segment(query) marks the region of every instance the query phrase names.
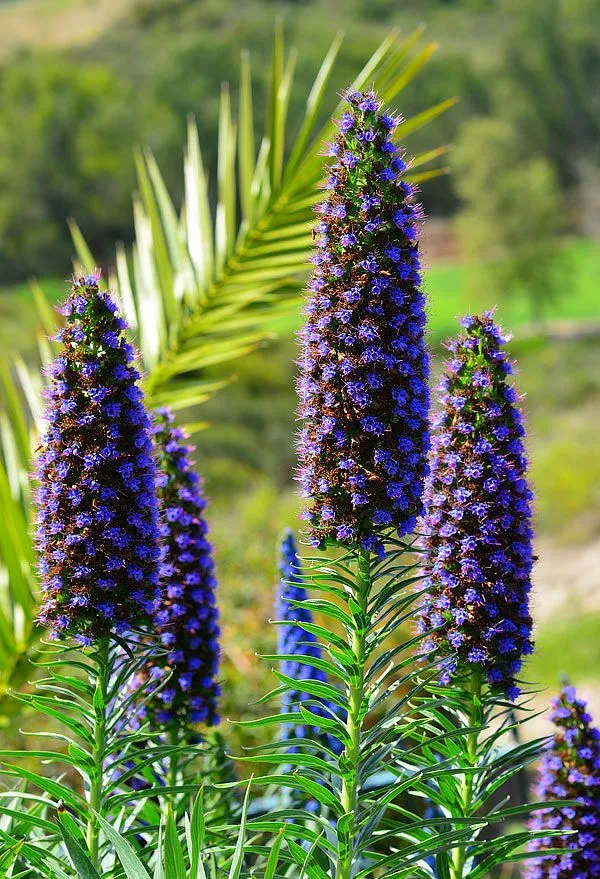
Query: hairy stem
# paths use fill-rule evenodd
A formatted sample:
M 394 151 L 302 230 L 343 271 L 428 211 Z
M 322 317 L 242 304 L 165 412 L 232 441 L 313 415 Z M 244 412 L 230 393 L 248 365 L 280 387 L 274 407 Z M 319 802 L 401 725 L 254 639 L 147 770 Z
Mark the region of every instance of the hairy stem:
M 459 808 L 461 812 L 453 817 L 462 818 L 471 818 L 473 813 L 474 773 L 477 765 L 478 745 L 478 732 L 472 732 L 467 735 L 466 742 L 466 759 L 464 769 L 466 770 L 462 776 L 459 790 L 460 798 Z M 481 726 L 481 698 L 482 682 L 480 670 L 475 670 L 471 673 L 467 692 L 468 698 L 468 707 L 467 718 L 469 727 Z M 465 879 L 465 870 L 468 852 L 466 844 L 464 844 L 454 850 L 452 856 L 451 873 L 452 879 Z
M 350 740 L 345 749 L 344 758 L 345 768 L 342 783 L 341 802 L 345 813 L 351 817 L 338 844 L 338 860 L 336 874 L 336 879 L 351 879 L 354 854 L 354 844 L 358 820 L 358 790 L 360 759 L 361 729 L 363 718 L 363 708 L 366 650 L 366 619 L 369 594 L 371 585 L 370 564 L 370 551 L 359 549 L 357 559 L 355 599 L 359 608 L 352 614 L 354 619 L 354 628 L 350 645 L 355 659 L 355 666 L 349 691 L 349 708 L 347 720 L 347 728 Z
M 87 845 L 90 859 L 95 867 L 99 868 L 99 835 L 100 829 L 96 817 L 96 813 L 101 813 L 103 802 L 104 772 L 104 761 L 106 746 L 106 734 L 107 708 L 110 671 L 110 637 L 105 637 L 99 640 L 96 657 L 97 673 L 93 703 L 94 713 L 94 744 L 92 752 L 94 766 L 90 778 L 89 800 L 90 810 L 87 829 Z

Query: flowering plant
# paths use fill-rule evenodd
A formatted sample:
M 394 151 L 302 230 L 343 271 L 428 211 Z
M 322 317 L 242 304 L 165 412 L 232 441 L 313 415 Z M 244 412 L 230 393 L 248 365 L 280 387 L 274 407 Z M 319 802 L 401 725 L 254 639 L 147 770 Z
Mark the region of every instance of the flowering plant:
M 307 554 L 301 559 L 291 532 L 283 538 L 277 600 L 278 652 L 271 657 L 277 686 L 261 700 L 277 707 L 261 719 L 237 721 L 241 726 L 273 733 L 233 767 L 218 731 L 219 667 L 218 593 L 202 491 L 183 432 L 165 407 L 147 415 L 125 320 L 96 275 L 75 276 L 49 384 L 45 433 L 38 455 L 38 540 L 44 600 L 39 619 L 49 630 L 47 675 L 19 699 L 61 723 L 64 749 L 31 751 L 29 755 L 66 768 L 76 779 L 29 770 L 14 752 L 1 771 L 23 783 L 1 796 L 0 861 L 7 877 L 206 879 L 219 876 L 273 879 L 483 879 L 506 863 L 532 857 L 533 876 L 596 876 L 597 735 L 581 702 L 566 689 L 554 710 L 560 729 L 549 752 L 545 740 L 521 743 L 518 733 L 525 712 L 520 664 L 533 648 L 528 599 L 533 558 L 530 502 L 522 423 L 502 336 L 491 313 L 465 318 L 442 380 L 439 416 L 430 419 L 426 311 L 419 257 L 420 210 L 408 173 L 410 161 L 396 143 L 404 131 L 401 117 L 385 113 L 374 92 L 349 90 L 328 155 L 325 200 L 317 208 L 315 269 L 309 285 L 300 372 L 300 478 L 307 501 Z M 510 782 L 545 751 L 539 804 L 498 802 Z M 259 767 L 250 783 L 240 777 L 246 767 Z

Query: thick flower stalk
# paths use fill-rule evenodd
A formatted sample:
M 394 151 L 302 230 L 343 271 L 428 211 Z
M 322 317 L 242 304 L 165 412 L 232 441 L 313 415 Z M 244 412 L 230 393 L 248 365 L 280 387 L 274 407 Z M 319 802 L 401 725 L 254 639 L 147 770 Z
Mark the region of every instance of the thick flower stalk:
M 147 625 L 157 608 L 160 595 L 158 580 L 159 548 L 155 469 L 148 417 L 144 409 L 132 347 L 124 336 L 126 325 L 109 293 L 98 291 L 99 274 L 75 278 L 64 309 L 66 324 L 58 336 L 63 348 L 51 367 L 46 410 L 47 427 L 36 462 L 40 485 L 37 495 L 41 585 L 44 597 L 39 619 L 53 637 L 75 636 L 83 646 L 111 633 Z
M 325 672 L 313 666 L 312 661 L 322 659 L 322 651 L 315 635 L 303 628 L 303 623 L 312 624 L 313 618 L 311 611 L 297 602 L 304 602 L 308 597 L 292 530 L 286 530 L 282 540 L 280 554 L 279 569 L 281 578 L 277 588 L 275 606 L 276 618 L 284 624 L 278 626 L 278 654 L 285 657 L 280 664 L 280 672 L 287 677 L 298 681 L 309 680 L 326 683 L 327 678 Z M 327 718 L 340 713 L 338 707 L 324 699 L 319 700 L 302 690 L 299 682 L 299 690 L 288 689 L 283 693 L 282 713 L 299 713 L 301 704 L 305 701 L 311 703 L 306 706 L 313 714 Z M 330 749 L 339 754 L 343 748 L 336 737 L 322 734 L 317 727 L 307 725 L 299 714 L 297 723 L 287 723 L 283 725 L 284 737 L 292 742 L 296 738 L 323 740 Z M 290 753 L 297 749 L 291 744 Z
M 537 831 L 563 831 L 568 835 L 543 837 L 530 844 L 530 851 L 538 851 L 542 856 L 545 849 L 562 849 L 560 853 L 528 861 L 527 879 L 590 879 L 600 876 L 600 731 L 592 725 L 592 719 L 586 708 L 586 703 L 577 697 L 573 687 L 567 685 L 554 701 L 551 718 L 557 728 L 554 738 L 543 758 L 537 791 L 540 801 L 556 800 L 556 806 L 536 812 L 530 823 L 530 829 Z M 560 806 L 563 800 L 575 801 L 576 805 Z
M 425 545 L 429 590 L 421 621 L 422 631 L 432 630 L 429 648 L 445 660 L 443 679 L 479 672 L 493 690 L 513 699 L 520 693 L 515 681 L 525 656 L 532 651 L 529 599 L 532 560 L 531 493 L 526 479 L 527 464 L 523 442 L 524 430 L 514 388 L 506 382 L 512 369 L 502 348 L 506 340 L 490 314 L 466 317 L 462 322 L 465 331 L 448 346 L 451 353 L 441 385 L 441 404 L 430 459 L 431 470 L 426 489 Z
M 374 668 L 377 644 L 385 652 L 384 639 L 393 632 L 403 604 L 404 567 L 400 557 L 404 545 L 394 540 L 411 532 L 422 509 L 422 493 L 428 465 L 429 360 L 424 338 L 425 300 L 422 292 L 417 236 L 422 213 L 414 199 L 415 189 L 403 176 L 408 164 L 392 140 L 403 125 L 400 118 L 380 113 L 380 103 L 372 92 L 349 92 L 336 137 L 327 150 L 331 160 L 326 171 L 326 195 L 315 230 L 317 249 L 306 312 L 299 383 L 299 412 L 303 422 L 299 442 L 299 474 L 308 503 L 307 518 L 311 543 L 321 549 L 331 545 L 341 546 L 341 555 L 329 565 L 314 561 L 306 579 L 325 596 L 317 601 L 327 625 L 316 628 L 329 665 L 343 683 L 342 689 L 326 691 L 341 711 L 334 724 L 320 726 L 337 732 L 343 746 L 336 792 L 339 796 L 335 862 L 335 879 L 351 879 L 370 843 L 379 812 L 367 790 L 377 751 L 382 765 L 392 760 L 391 729 L 377 726 L 371 709 L 388 698 L 379 691 L 380 680 Z M 390 592 L 373 588 L 390 570 L 396 587 L 392 606 Z M 385 677 L 395 669 L 395 654 L 390 650 Z M 341 620 L 344 638 L 334 633 Z
M 156 615 L 156 624 L 163 647 L 167 651 L 166 662 L 145 671 L 159 681 L 167 670 L 171 677 L 145 708 L 160 726 L 182 728 L 200 722 L 210 726 L 218 723 L 218 699 L 221 691 L 217 679 L 219 663 L 219 629 L 212 547 L 207 538 L 208 527 L 204 517 L 206 502 L 202 492 L 202 483 L 192 464 L 191 455 L 193 448 L 184 442 L 186 435 L 182 429 L 174 426 L 172 413 L 167 409 L 158 409 L 153 416 L 153 431 L 159 466 L 157 480 L 162 519 L 160 530 L 164 544 L 162 565 L 160 569 L 163 594 L 161 609 Z
M 417 238 L 421 209 L 414 201 L 415 187 L 401 177 L 408 165 L 391 138 L 403 120 L 379 112 L 380 104 L 372 92 L 347 94 L 348 108 L 339 122 L 339 133 L 329 148 L 325 201 L 317 207 L 321 217 L 315 228 L 317 250 L 307 306 L 299 384 L 300 415 L 304 423 L 299 440 L 300 478 L 310 506 L 307 513 L 313 545 L 322 546 L 331 541 L 382 552 L 381 533 L 395 528 L 401 537 L 411 531 L 420 512 L 428 443 L 428 357 L 424 337 L 425 316 Z

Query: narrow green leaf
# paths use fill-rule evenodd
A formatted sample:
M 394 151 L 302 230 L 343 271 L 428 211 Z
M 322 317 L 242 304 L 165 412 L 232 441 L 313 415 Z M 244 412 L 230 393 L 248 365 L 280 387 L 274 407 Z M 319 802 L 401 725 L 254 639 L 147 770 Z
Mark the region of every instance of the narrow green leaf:
M 190 825 L 191 845 L 190 849 L 191 855 L 191 862 L 190 879 L 204 879 L 204 869 L 201 860 L 202 848 L 204 843 L 205 833 L 204 810 L 204 788 L 201 787 L 195 800 L 193 805 Z
M 244 861 L 244 847 L 246 827 L 247 815 L 252 779 L 247 784 L 240 820 L 240 827 L 232 859 L 230 870 L 228 875 L 228 879 L 239 879 Z
M 164 321 L 164 313 L 153 260 L 151 225 L 140 202 L 136 199 L 134 203 L 134 222 L 136 233 L 136 244 L 133 249 L 133 263 L 135 284 L 138 301 L 139 329 L 144 359 L 149 369 L 153 368 L 157 363 L 166 338 L 166 329 Z
M 71 826 L 74 822 L 68 820 L 66 815 L 59 810 L 58 815 L 58 820 L 60 825 L 60 829 L 70 860 L 80 879 L 100 879 L 100 876 L 90 860 L 88 855 L 77 838 L 73 835 Z
M 269 167 L 270 187 L 272 192 L 278 190 L 281 178 L 281 165 L 283 158 L 283 147 L 280 141 L 280 121 L 279 117 L 280 107 L 280 91 L 284 70 L 284 46 L 283 29 L 281 20 L 279 16 L 275 21 L 273 51 L 270 85 L 269 116 L 269 142 L 270 146 L 269 159 Z
M 25 840 L 17 841 L 10 845 L 8 849 L 0 854 L 0 869 L 4 870 L 3 875 L 8 876 L 8 870 L 13 865 L 22 849 L 25 844 Z
M 456 97 L 451 97 L 416 115 L 408 118 L 397 128 L 395 134 L 397 138 L 403 140 L 409 135 L 420 129 L 456 104 L 460 100 Z
M 205 291 L 213 280 L 214 266 L 212 222 L 209 203 L 207 180 L 202 161 L 197 125 L 191 116 L 188 120 L 188 138 L 184 164 L 185 194 L 187 237 L 187 246 L 201 290 Z
M 413 183 L 419 183 L 439 177 L 447 175 L 451 170 L 447 167 L 436 169 L 434 169 L 413 174 L 411 172 L 405 176 L 405 179 Z
M 286 180 L 290 179 L 307 148 L 314 132 L 314 126 L 322 107 L 324 95 L 328 86 L 333 68 L 343 41 L 343 35 L 340 30 L 336 35 L 322 63 L 307 100 L 305 115 L 303 122 L 286 165 Z
M 218 198 L 216 216 L 216 251 L 217 271 L 221 273 L 228 257 L 234 249 L 236 235 L 236 188 L 235 165 L 235 134 L 231 114 L 231 104 L 228 84 L 223 84 L 221 91 L 218 142 Z
M 430 42 L 419 51 L 418 53 L 392 81 L 388 87 L 380 94 L 381 99 L 386 103 L 395 98 L 417 74 L 437 51 L 440 45 L 435 42 Z
M 158 205 L 151 183 L 147 164 L 141 152 L 136 149 L 134 153 L 135 164 L 140 192 L 145 214 L 148 219 L 149 227 L 148 232 L 151 242 L 148 252 L 148 259 L 152 260 L 161 294 L 160 298 L 164 309 L 164 316 L 168 327 L 172 326 L 177 322 L 178 309 L 174 294 L 173 271 Z
M 157 849 L 153 879 L 166 879 L 164 868 L 164 832 L 162 824 L 159 829 L 157 845 Z
M 300 866 L 302 871 L 299 878 L 305 875 L 312 879 L 328 879 L 327 875 L 323 869 L 314 861 L 310 864 L 310 858 L 314 849 L 312 846 L 308 853 L 292 839 L 287 838 L 286 843 L 297 865 Z
M 0 380 L 4 403 L 12 425 L 22 462 L 28 462 L 31 451 L 29 432 L 21 399 L 16 385 L 7 362 L 3 357 L 0 361 Z
M 97 265 L 95 260 L 76 221 L 72 218 L 68 218 L 68 224 L 71 235 L 81 267 L 84 273 L 88 274 L 93 272 Z
M 243 218 L 248 226 L 252 223 L 254 215 L 254 201 L 252 195 L 252 183 L 255 167 L 255 149 L 253 107 L 250 59 L 248 51 L 243 51 L 241 57 L 239 107 L 239 141 L 238 146 L 240 198 Z
M 179 222 L 175 208 L 155 158 L 151 151 L 147 150 L 145 155 L 148 172 L 152 183 L 168 248 L 169 255 L 173 269 L 173 274 L 181 270 L 182 250 L 180 235 Z
M 133 330 L 138 329 L 138 320 L 126 252 L 122 243 L 117 243 L 116 248 L 116 264 L 118 284 L 118 294 L 128 326 Z
M 29 559 L 33 550 L 28 526 L 19 503 L 13 498 L 8 477 L 3 463 L 0 459 L 0 505 L 4 513 L 0 518 L 0 557 L 8 575 L 10 587 L 10 600 L 16 602 L 23 610 L 25 617 L 31 622 L 34 604 L 33 587 L 33 562 Z M 7 610 L 12 617 L 12 610 L 7 605 Z
M 125 872 L 127 879 L 149 879 L 149 874 L 135 852 L 132 845 L 122 836 L 100 815 L 96 812 L 96 817 L 102 829 L 107 837 L 113 845 Z
M 44 331 L 48 337 L 53 336 L 58 328 L 59 322 L 57 315 L 50 305 L 47 297 L 37 279 L 31 279 L 29 283 L 35 301 L 37 312 L 43 327 Z
M 285 834 L 285 827 L 282 827 L 277 834 L 273 842 L 265 870 L 264 879 L 275 879 L 277 867 L 279 862 L 279 854 Z
M 186 879 L 186 869 L 184 856 L 179 839 L 176 824 L 171 806 L 169 805 L 167 813 L 164 848 L 165 852 L 164 858 L 166 875 L 171 879 Z
M 55 797 L 59 801 L 63 801 L 77 810 L 86 809 L 87 805 L 84 799 L 64 785 L 60 783 L 30 771 L 22 766 L 2 763 L 0 765 L 6 765 L 5 774 L 10 775 L 15 775 L 32 783 L 47 793 Z

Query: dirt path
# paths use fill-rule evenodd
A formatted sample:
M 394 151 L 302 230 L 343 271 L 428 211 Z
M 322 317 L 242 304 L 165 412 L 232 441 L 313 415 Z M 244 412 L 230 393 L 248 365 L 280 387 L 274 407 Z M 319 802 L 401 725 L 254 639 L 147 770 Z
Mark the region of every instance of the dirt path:
M 537 624 L 541 625 L 563 613 L 572 615 L 576 608 L 577 612 L 588 613 L 600 610 L 600 538 L 587 544 L 570 546 L 558 545 L 552 541 L 544 540 L 536 542 L 536 551 L 539 558 L 534 571 L 534 616 Z
M 585 615 L 600 612 L 600 538 L 582 545 L 560 545 L 548 540 L 536 541 L 536 551 L 539 557 L 534 574 L 533 612 L 536 628 L 542 629 L 547 625 L 560 624 L 579 615 Z M 600 670 L 592 661 L 588 669 L 574 681 L 581 696 L 587 700 L 596 725 L 600 725 Z M 551 727 L 546 718 L 541 717 L 532 720 L 526 727 L 526 737 L 531 738 L 551 732 Z M 553 690 L 548 689 L 536 698 L 537 708 L 545 710 L 554 694 Z M 600 627 L 597 636 L 600 640 Z

